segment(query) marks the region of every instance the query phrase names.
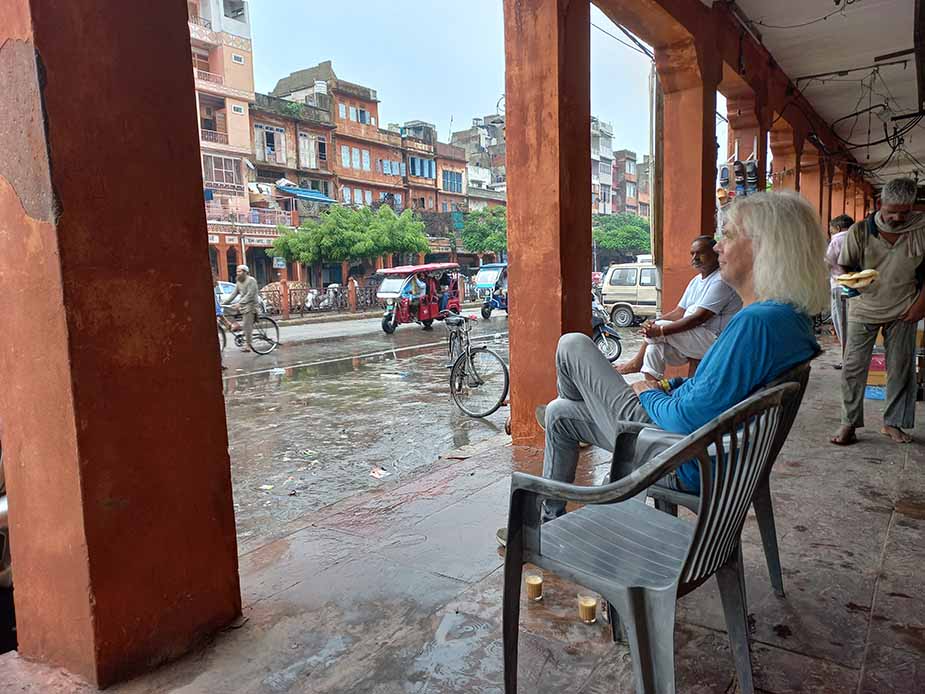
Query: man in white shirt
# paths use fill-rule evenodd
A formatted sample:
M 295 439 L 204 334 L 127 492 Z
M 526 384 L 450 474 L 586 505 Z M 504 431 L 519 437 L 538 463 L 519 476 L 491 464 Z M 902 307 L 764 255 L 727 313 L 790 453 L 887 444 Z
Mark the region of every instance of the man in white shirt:
M 841 288 L 836 279 L 842 273 L 842 269 L 838 264 L 838 259 L 845 242 L 848 231 L 854 224 L 854 220 L 845 213 L 831 220 L 829 227 L 830 231 L 830 241 L 826 254 L 826 260 L 830 270 L 831 304 L 831 317 L 840 346 L 843 342 L 843 336 L 841 332 L 843 320 L 841 298 Z M 841 369 L 843 365 L 837 364 L 835 369 Z
M 700 361 L 733 316 L 743 305 L 737 293 L 722 280 L 719 271 L 718 256 L 714 248 L 716 241 L 710 236 L 700 236 L 693 241 L 691 248 L 691 265 L 700 272 L 689 284 L 677 307 L 653 323 L 647 321 L 642 330 L 645 341 L 633 359 L 618 368 L 619 373 L 626 374 L 642 372 L 648 380 L 662 380 L 667 365 L 682 365 L 691 360 Z

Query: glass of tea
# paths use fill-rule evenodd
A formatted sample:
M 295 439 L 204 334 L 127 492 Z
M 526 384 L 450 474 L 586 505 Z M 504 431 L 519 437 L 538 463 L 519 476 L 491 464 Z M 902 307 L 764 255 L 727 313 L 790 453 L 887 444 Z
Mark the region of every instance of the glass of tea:
M 525 575 L 525 581 L 527 597 L 528 601 L 537 602 L 543 600 L 543 575 L 537 572 L 527 572 Z
M 578 605 L 579 619 L 586 624 L 595 624 L 597 617 L 597 611 L 598 601 L 597 597 L 588 593 L 578 593 Z

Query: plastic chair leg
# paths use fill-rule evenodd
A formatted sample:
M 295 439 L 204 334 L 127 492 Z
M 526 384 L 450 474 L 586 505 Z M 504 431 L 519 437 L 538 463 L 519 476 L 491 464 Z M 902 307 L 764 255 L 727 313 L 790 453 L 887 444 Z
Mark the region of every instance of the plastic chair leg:
M 522 573 L 522 533 L 514 535 L 509 532 L 508 543 L 505 552 L 503 601 L 503 625 L 502 623 L 505 694 L 516 694 L 517 686 L 519 620 Z
M 635 686 L 637 694 L 675 694 L 674 631 L 676 608 L 676 594 L 672 591 L 656 591 L 637 589 L 628 592 L 625 608 L 621 611 L 626 629 L 626 633 L 633 664 Z
M 736 551 L 725 565 L 716 572 L 724 611 L 728 636 L 736 667 L 739 687 L 738 691 L 742 694 L 754 694 L 754 689 L 750 645 L 750 639 L 747 622 L 747 606 L 744 600 L 744 573 Z
M 769 483 L 766 482 L 757 489 L 753 498 L 753 502 L 769 573 L 771 583 L 775 593 L 779 597 L 785 597 L 776 528 Z

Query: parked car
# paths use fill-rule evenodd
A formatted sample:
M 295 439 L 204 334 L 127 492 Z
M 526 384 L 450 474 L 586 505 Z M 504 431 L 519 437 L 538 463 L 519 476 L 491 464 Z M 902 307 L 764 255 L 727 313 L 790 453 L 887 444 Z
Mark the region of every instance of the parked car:
M 221 304 L 227 303 L 235 289 L 235 283 L 222 281 L 219 281 L 214 290 Z M 258 295 L 258 303 L 262 314 L 269 314 L 269 308 L 264 297 Z
M 658 310 L 657 297 L 658 270 L 650 260 L 640 262 L 611 265 L 605 274 L 602 287 L 602 302 L 610 314 L 612 322 L 618 327 L 624 328 L 629 327 L 643 319 L 655 317 Z

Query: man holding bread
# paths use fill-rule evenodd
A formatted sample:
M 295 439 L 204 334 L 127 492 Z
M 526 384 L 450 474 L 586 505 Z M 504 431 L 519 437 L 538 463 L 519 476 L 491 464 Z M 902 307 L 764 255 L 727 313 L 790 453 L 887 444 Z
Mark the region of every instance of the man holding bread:
M 925 315 L 925 214 L 912 212 L 917 192 L 917 183 L 908 177 L 890 180 L 882 189 L 880 210 L 853 225 L 848 232 L 837 262 L 846 273 L 837 280 L 857 296 L 848 300 L 848 323 L 841 385 L 843 398 L 842 425 L 831 441 L 838 445 L 849 445 L 857 442 L 856 429 L 863 426 L 863 403 L 869 365 L 877 335 L 883 333 L 887 367 L 887 392 L 882 433 L 898 443 L 909 443 L 913 438 L 904 430 L 914 427 L 915 399 L 915 341 L 917 324 Z

